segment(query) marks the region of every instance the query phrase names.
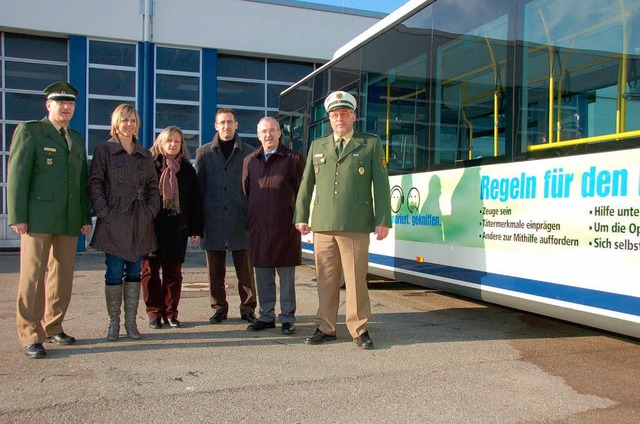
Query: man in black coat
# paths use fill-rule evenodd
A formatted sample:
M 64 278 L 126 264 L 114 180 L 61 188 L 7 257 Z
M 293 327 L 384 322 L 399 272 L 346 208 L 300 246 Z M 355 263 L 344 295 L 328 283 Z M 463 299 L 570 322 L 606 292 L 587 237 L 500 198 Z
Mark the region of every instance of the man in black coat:
M 249 243 L 246 223 L 247 201 L 242 191 L 241 182 L 243 159 L 256 149 L 241 140 L 237 133 L 238 123 L 234 111 L 230 109 L 219 109 L 215 118 L 215 127 L 217 132 L 212 141 L 197 149 L 195 165 L 203 201 L 204 225 L 204 233 L 201 248 L 205 248 L 210 287 L 210 303 L 215 312 L 209 322 L 215 324 L 227 319 L 229 305 L 226 298 L 225 280 L 226 268 L 226 252 L 231 251 L 238 280 L 238 290 L 240 298 L 240 318 L 252 322 L 256 319 L 254 311 L 257 305 L 255 282 L 252 266 L 249 255 Z

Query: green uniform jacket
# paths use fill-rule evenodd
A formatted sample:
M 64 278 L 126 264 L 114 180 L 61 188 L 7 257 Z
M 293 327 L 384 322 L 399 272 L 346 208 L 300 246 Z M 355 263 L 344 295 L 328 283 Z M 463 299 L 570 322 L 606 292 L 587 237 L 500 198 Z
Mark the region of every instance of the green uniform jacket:
M 31 121 L 20 124 L 16 129 L 13 136 L 10 153 L 7 182 L 8 193 L 7 198 L 9 224 L 28 223 L 28 233 L 57 234 L 75 236 L 79 235 L 82 226 L 91 224 L 89 204 L 86 187 L 88 172 L 87 160 L 82 136 L 71 128 L 68 132 L 74 142 L 70 152 L 65 139 L 45 117 L 40 121 Z
M 313 141 L 307 159 L 301 185 L 297 196 L 294 218 L 294 223 L 308 223 L 314 231 L 332 231 L 373 232 L 376 226 L 391 227 L 390 188 L 384 150 L 381 141 L 377 136 L 355 132 L 339 159 L 334 149 L 333 134 Z M 309 221 L 310 209 L 314 188 L 315 192 L 311 222 Z

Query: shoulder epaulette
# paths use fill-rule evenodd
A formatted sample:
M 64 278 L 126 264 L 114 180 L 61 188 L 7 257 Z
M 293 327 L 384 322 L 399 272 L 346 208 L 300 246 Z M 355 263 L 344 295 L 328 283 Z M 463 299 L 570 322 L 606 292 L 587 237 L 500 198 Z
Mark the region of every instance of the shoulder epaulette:
M 380 139 L 380 137 L 378 135 L 370 133 L 360 133 L 367 144 L 369 142 L 369 140 L 376 139 Z

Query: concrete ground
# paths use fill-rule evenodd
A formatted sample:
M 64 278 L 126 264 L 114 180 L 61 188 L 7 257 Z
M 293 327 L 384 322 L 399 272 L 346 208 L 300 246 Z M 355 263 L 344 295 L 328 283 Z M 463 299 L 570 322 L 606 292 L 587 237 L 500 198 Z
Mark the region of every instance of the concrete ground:
M 369 329 L 376 349 L 362 352 L 354 344 L 344 325 L 344 308 L 340 309 L 338 340 L 318 346 L 305 346 L 302 339 L 312 333 L 317 301 L 312 264 L 297 267 L 298 329 L 294 336 L 283 336 L 278 328 L 257 333 L 246 331 L 247 322 L 239 320 L 235 272 L 228 265 L 229 320 L 211 326 L 204 252 L 190 251 L 184 267 L 185 282 L 179 312 L 185 328 L 150 330 L 142 301 L 137 320 L 144 339 L 107 342 L 105 338 L 108 324 L 103 287 L 104 257 L 98 253 L 79 253 L 72 302 L 65 321 L 65 331 L 79 339 L 75 346 L 47 346 L 47 359 L 28 360 L 19 346 L 15 326 L 15 301 L 19 268 L 17 253 L 0 253 L 0 423 L 274 423 L 640 423 L 640 347 L 638 341 L 525 313 L 465 299 L 398 282 L 374 280 L 369 283 L 373 316 Z

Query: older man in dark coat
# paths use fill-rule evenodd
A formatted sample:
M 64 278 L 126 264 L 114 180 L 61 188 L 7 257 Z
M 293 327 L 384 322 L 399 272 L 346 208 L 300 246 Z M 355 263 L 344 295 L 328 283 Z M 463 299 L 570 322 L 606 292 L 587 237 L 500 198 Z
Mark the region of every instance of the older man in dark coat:
M 234 111 L 230 109 L 219 109 L 215 118 L 215 127 L 217 131 L 212 141 L 202 146 L 196 150 L 195 166 L 203 200 L 202 204 L 204 217 L 204 234 L 200 247 L 206 250 L 207 269 L 209 275 L 211 307 L 216 311 L 210 319 L 211 324 L 219 323 L 227 318 L 229 306 L 226 297 L 225 281 L 226 265 L 226 250 L 231 251 L 238 280 L 238 289 L 240 297 L 240 318 L 251 322 L 255 320 L 255 309 L 257 305 L 253 269 L 249 256 L 249 242 L 246 224 L 247 208 L 247 201 L 242 191 L 241 182 L 243 159 L 256 149 L 243 142 L 237 134 L 238 123 Z
M 295 266 L 301 264 L 301 238 L 293 223 L 293 215 L 297 192 L 301 182 L 305 161 L 302 155 L 287 148 L 279 143 L 281 132 L 277 120 L 266 116 L 259 121 L 256 131 L 263 147 L 245 158 L 243 169 L 243 190 L 248 199 L 248 225 L 252 259 L 256 275 L 260 312 L 260 318 L 248 326 L 247 330 L 258 331 L 275 327 L 276 282 L 275 275 L 277 271 L 280 281 L 280 302 L 281 312 L 277 319 L 282 323 L 282 334 L 293 334 L 296 308 L 295 287 Z

